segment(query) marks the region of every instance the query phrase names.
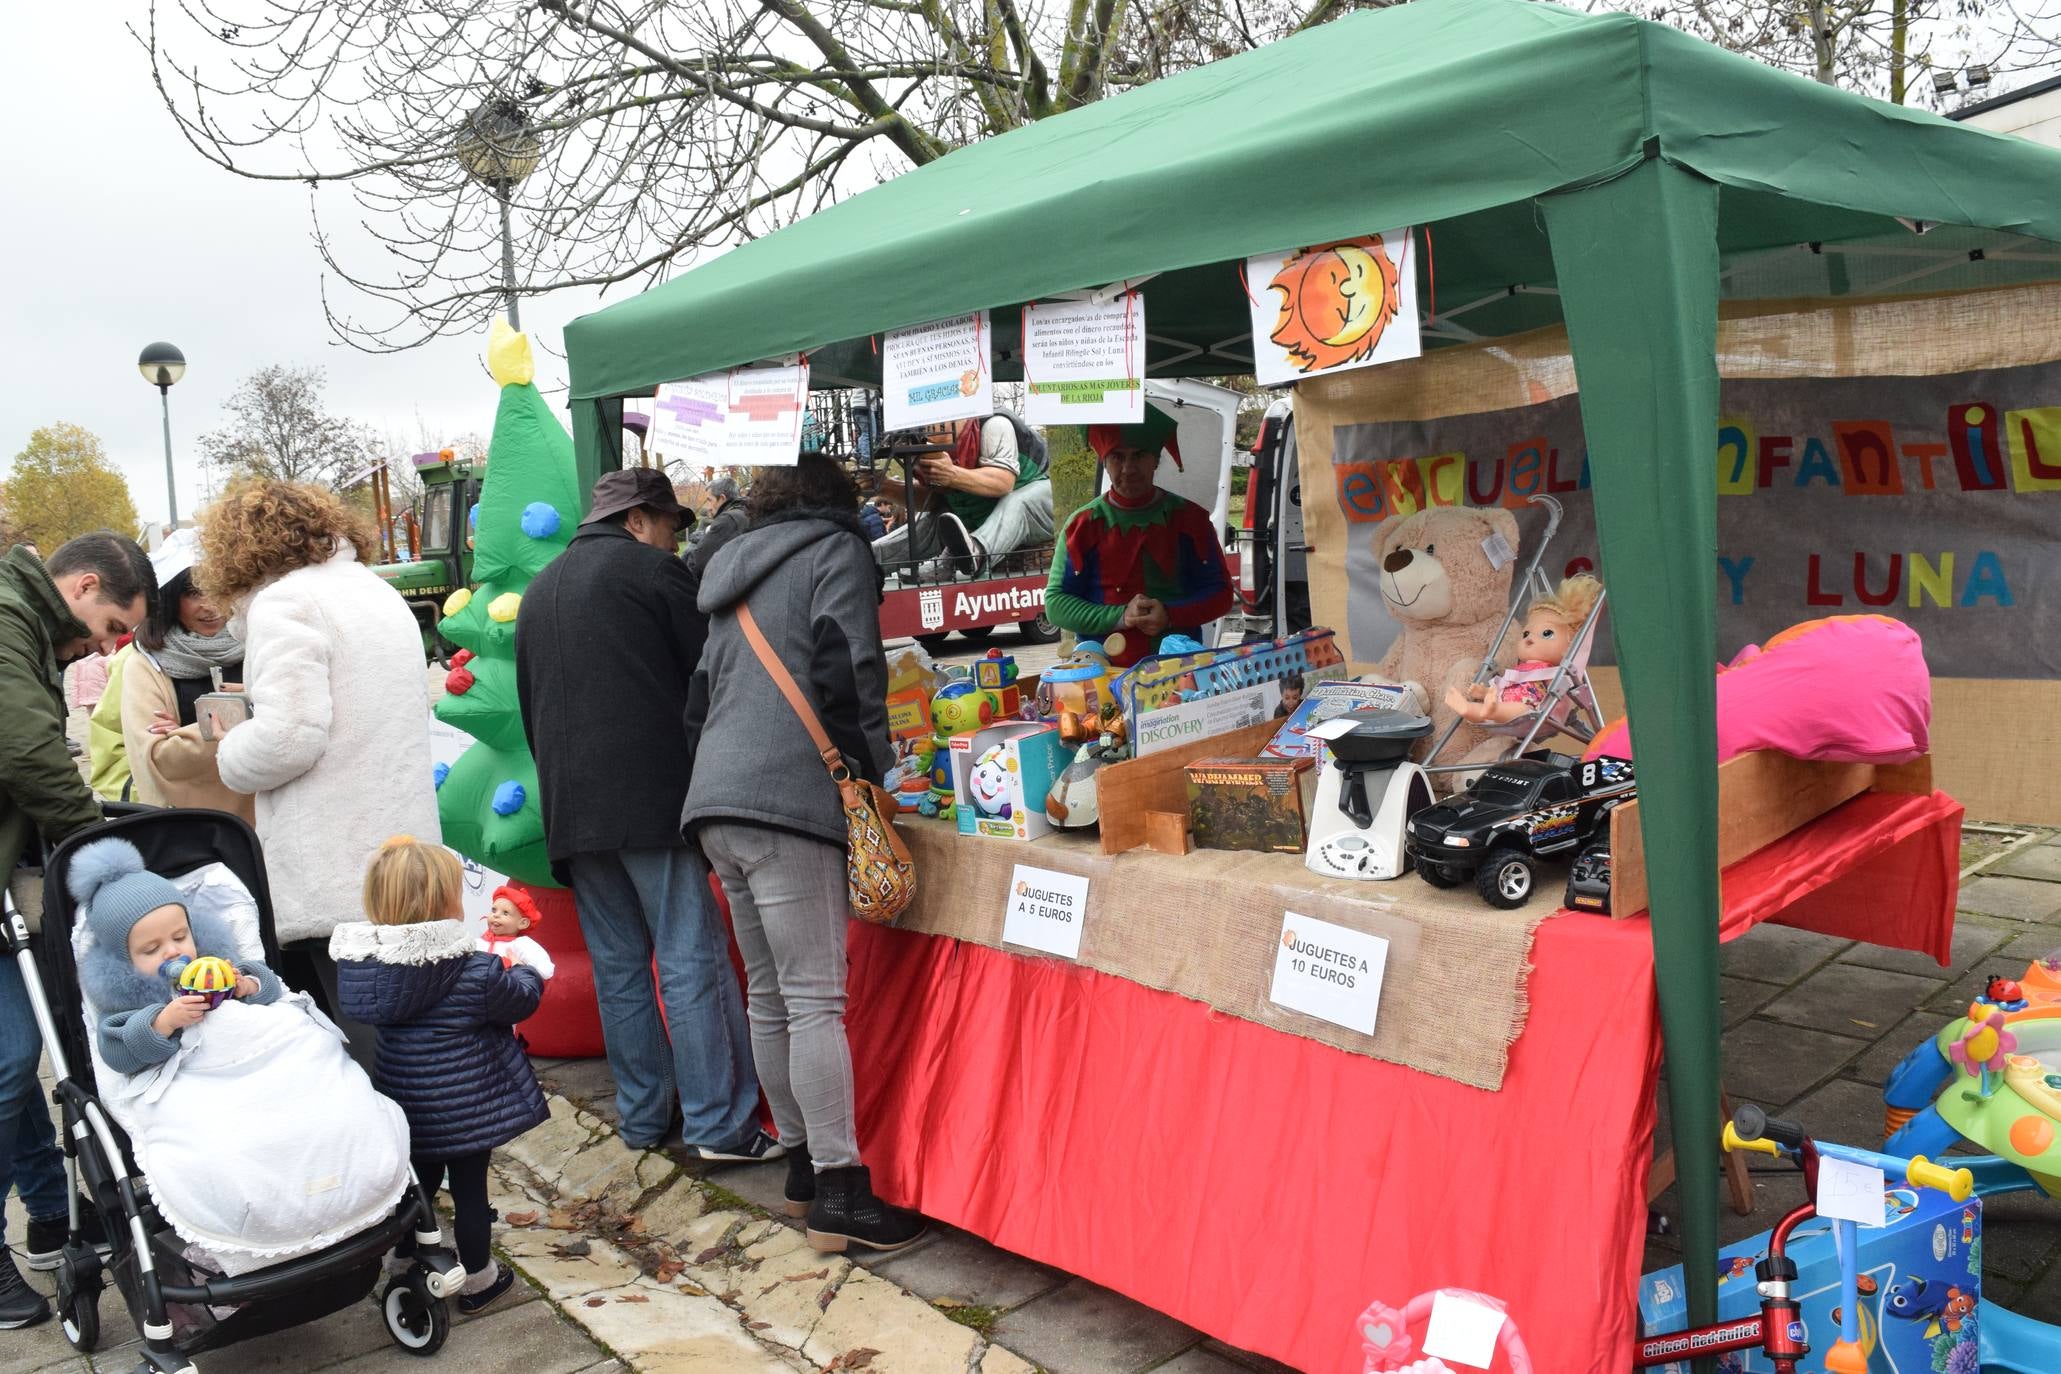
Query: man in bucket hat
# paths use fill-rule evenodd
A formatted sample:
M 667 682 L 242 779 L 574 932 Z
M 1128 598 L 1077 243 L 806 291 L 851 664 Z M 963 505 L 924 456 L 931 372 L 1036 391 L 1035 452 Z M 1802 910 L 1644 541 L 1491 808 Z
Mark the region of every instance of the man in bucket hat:
M 516 635 L 517 683 L 522 718 L 537 768 L 547 850 L 556 875 L 573 889 L 588 948 L 624 1143 L 646 1149 L 667 1142 L 677 1103 L 681 1144 L 707 1162 L 773 1159 L 785 1152 L 755 1124 L 758 1095 L 741 992 L 728 959 L 728 941 L 698 858 L 678 831 L 693 758 L 683 727 L 689 686 L 707 635 L 692 576 L 673 552 L 685 515 L 663 471 L 625 468 L 600 477 L 587 515 L 567 549 L 533 580 L 521 601 Z
M 1112 665 L 1125 666 L 1154 652 L 1160 640 L 1174 631 L 1192 636 L 1231 610 L 1233 587 L 1210 514 L 1195 503 L 1156 487 L 1154 477 L 1162 451 L 1180 466 L 1175 419 L 1148 402 L 1142 422 L 1129 425 L 1092 425 L 1087 436 L 1108 477 L 1104 492 L 1071 518 L 1054 552 L 1045 605 L 1050 622 L 1083 638 L 1103 641 Z

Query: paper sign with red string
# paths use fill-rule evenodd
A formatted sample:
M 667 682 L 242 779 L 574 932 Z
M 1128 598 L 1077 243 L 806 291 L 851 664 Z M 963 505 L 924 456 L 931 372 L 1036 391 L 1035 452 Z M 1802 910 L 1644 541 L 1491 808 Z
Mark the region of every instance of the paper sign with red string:
M 1046 301 L 1023 308 L 1022 330 L 1026 392 L 1024 419 L 1031 424 L 1132 424 L 1144 416 L 1144 371 L 1145 309 L 1142 295 L 1130 290 L 1110 300 Z
M 1251 311 L 1256 377 L 1263 384 L 1280 384 L 1335 371 L 1417 357 L 1421 354 L 1411 228 L 1403 228 L 1247 258 L 1243 271 Z
M 983 418 L 993 414 L 991 340 L 988 310 L 979 311 L 887 333 L 881 341 L 882 385 L 885 425 L 891 431 L 973 418 Z

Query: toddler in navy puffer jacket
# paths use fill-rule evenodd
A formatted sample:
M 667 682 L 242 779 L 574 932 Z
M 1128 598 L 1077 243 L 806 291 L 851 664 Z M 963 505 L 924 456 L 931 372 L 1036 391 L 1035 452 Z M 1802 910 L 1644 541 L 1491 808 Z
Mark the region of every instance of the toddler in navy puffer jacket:
M 462 1312 L 477 1312 L 507 1291 L 514 1277 L 491 1259 L 487 1171 L 490 1152 L 547 1119 L 549 1109 L 512 1027 L 535 1011 L 544 987 L 536 971 L 481 951 L 460 920 L 464 874 L 456 857 L 443 847 L 400 836 L 387 840 L 367 871 L 363 900 L 371 922 L 341 925 L 331 935 L 330 954 L 336 965 L 342 1014 L 380 1029 L 374 1081 L 408 1116 L 412 1155 L 418 1178 L 433 1195 L 449 1173 L 459 1254 L 468 1276 L 458 1301 Z

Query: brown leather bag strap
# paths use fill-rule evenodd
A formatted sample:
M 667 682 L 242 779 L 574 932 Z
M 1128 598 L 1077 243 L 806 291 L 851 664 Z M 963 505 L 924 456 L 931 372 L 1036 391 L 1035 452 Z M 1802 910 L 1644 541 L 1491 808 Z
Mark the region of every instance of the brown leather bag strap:
M 780 691 L 807 729 L 833 779 L 842 784 L 849 775 L 839 751 L 829 738 L 814 710 L 785 665 L 772 648 L 752 615 L 748 605 L 740 604 L 737 609 L 739 624 L 755 654 Z

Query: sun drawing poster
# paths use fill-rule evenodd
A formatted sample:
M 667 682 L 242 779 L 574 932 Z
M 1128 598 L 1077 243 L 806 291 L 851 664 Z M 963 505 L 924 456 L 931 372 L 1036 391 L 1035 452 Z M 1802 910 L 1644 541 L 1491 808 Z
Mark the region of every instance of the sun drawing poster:
M 1287 383 L 1344 369 L 1413 358 L 1421 354 L 1411 228 L 1403 228 L 1248 258 L 1244 267 L 1251 310 L 1256 377 L 1264 385 Z

